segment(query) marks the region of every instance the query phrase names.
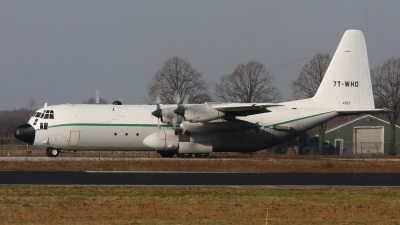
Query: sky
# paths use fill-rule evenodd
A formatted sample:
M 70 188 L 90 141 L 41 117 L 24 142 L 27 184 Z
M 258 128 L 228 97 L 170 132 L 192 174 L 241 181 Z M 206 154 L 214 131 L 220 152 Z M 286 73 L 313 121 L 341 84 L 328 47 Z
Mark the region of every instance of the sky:
M 95 90 L 100 90 L 100 96 L 110 102 L 122 98 L 124 104 L 142 104 L 148 93 L 147 88 L 154 75 L 168 58 L 175 56 L 188 60 L 194 68 L 202 73 L 203 77 L 210 85 L 210 93 L 214 93 L 214 86 L 223 75 L 232 73 L 238 64 L 246 63 L 254 60 L 265 65 L 270 74 L 275 77 L 274 83 L 285 100 L 292 99 L 292 82 L 296 79 L 302 68 L 315 54 L 328 52 L 333 54 L 344 32 L 349 29 L 360 29 L 365 35 L 371 69 L 381 65 L 387 60 L 394 57 L 400 57 L 400 1 L 394 0 L 338 0 L 332 1 L 314 0 L 239 1 L 233 0 L 204 0 L 200 1 L 182 0 L 105 1 L 101 0 L 52 0 L 44 1 L 0 0 L 0 110 L 11 110 L 29 106 L 29 100 L 33 99 L 39 109 L 47 101 L 49 105 L 69 103 L 78 104 L 95 95 Z

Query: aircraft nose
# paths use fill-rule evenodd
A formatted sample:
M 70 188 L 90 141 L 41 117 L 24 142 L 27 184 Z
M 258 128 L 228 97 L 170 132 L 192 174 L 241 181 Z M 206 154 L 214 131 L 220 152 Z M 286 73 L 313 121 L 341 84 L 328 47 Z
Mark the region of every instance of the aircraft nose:
M 14 135 L 17 139 L 25 142 L 32 145 L 34 143 L 35 137 L 35 129 L 29 124 L 25 124 L 16 128 Z

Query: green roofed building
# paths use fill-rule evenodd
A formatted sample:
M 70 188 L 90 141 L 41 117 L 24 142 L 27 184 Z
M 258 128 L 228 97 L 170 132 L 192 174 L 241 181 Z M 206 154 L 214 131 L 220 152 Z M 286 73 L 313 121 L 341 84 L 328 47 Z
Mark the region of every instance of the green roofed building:
M 349 154 L 369 154 L 386 155 L 389 146 L 390 138 L 390 123 L 382 119 L 369 115 L 365 115 L 354 120 L 326 131 L 324 142 L 324 152 L 327 153 L 344 155 Z M 396 148 L 400 150 L 400 127 L 396 125 Z

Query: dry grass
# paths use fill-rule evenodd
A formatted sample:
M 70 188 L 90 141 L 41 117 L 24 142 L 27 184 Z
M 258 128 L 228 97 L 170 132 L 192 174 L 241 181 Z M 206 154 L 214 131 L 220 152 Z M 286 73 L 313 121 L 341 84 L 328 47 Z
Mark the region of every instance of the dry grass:
M 4 224 L 265 224 L 266 210 L 267 204 L 270 204 L 268 224 L 399 224 L 400 218 L 400 189 L 377 188 L 369 189 L 314 189 L 292 190 L 266 189 L 203 188 L 132 187 L 0 187 L 0 221 Z
M 182 160 L 159 159 L 161 160 L 121 160 L 81 161 L 44 161 L 34 162 L 30 161 L 16 162 L 0 161 L 0 170 L 7 171 L 102 171 L 199 171 L 222 172 L 321 172 L 338 173 L 342 172 L 349 173 L 400 173 L 400 162 L 394 161 L 345 161 L 323 160 L 306 160 L 302 159 L 292 160 L 269 160 L 265 159 L 253 160 L 234 159 L 226 160 L 220 159 Z

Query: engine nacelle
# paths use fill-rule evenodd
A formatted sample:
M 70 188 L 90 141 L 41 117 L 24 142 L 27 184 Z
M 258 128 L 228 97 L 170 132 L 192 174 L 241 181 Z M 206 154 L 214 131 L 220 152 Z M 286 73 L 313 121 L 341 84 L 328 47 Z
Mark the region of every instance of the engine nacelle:
M 216 110 L 209 105 L 205 104 L 197 105 L 189 105 L 185 106 L 184 117 L 185 120 L 193 123 L 194 122 L 204 122 L 213 120 L 221 118 L 225 116 L 225 113 L 220 111 Z
M 175 134 L 175 130 L 161 130 L 148 136 L 143 140 L 143 144 L 147 146 L 148 147 L 155 149 L 159 151 L 167 151 L 174 150 L 178 149 L 179 143 L 179 136 Z
M 161 111 L 161 116 L 162 114 L 161 121 L 163 123 L 172 123 L 172 119 L 175 119 L 178 125 L 179 124 L 182 122 L 182 118 L 183 117 L 179 116 L 173 112 L 176 108 L 177 107 L 169 107 L 167 108 L 162 108 Z
M 246 121 L 238 120 L 228 121 L 220 120 L 216 120 L 216 121 L 192 123 L 187 121 L 181 123 L 180 125 L 181 129 L 192 132 L 206 133 L 207 132 L 242 132 L 254 129 L 258 129 L 261 127 L 257 124 L 251 123 Z

